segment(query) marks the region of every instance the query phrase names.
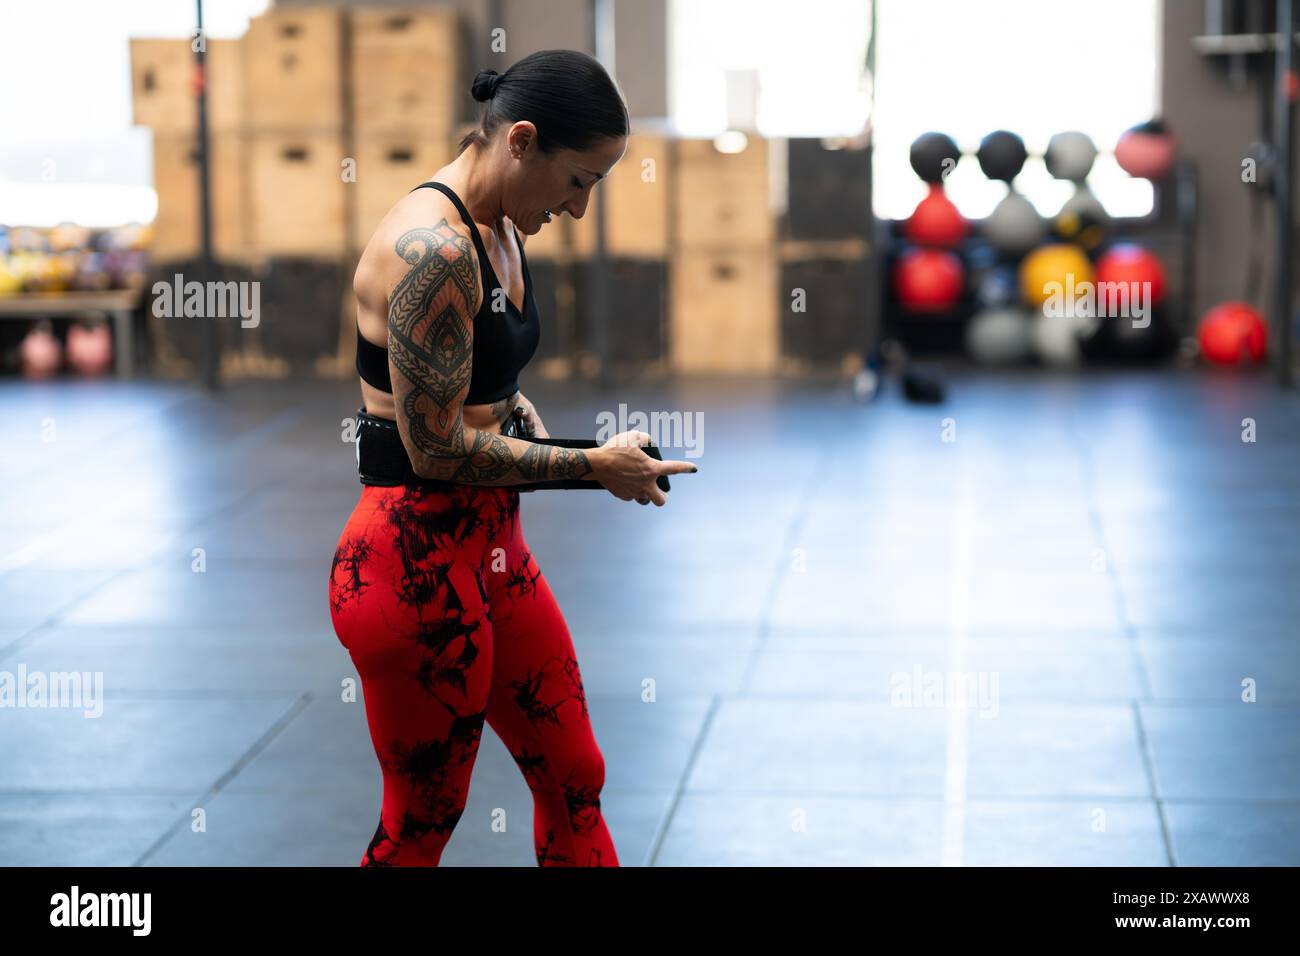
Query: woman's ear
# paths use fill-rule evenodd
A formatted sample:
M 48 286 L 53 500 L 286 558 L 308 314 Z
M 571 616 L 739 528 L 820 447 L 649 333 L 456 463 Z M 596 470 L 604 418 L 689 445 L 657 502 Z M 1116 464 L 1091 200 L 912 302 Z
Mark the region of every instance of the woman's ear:
M 536 150 L 537 132 L 535 125 L 529 121 L 520 121 L 513 124 L 507 136 L 507 145 L 512 157 L 518 159 L 524 158 L 529 152 Z

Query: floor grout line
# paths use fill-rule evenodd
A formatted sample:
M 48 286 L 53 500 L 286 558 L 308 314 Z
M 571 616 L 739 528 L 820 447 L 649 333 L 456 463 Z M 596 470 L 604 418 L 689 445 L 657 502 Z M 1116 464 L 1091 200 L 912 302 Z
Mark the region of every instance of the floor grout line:
M 1173 837 L 1167 818 L 1164 802 L 1159 795 L 1153 757 L 1141 713 L 1139 702 L 1134 701 L 1131 706 L 1140 753 L 1152 800 L 1156 811 L 1169 865 L 1173 867 L 1178 866 Z
M 1101 516 L 1096 490 L 1095 466 L 1086 440 L 1072 412 L 1068 417 L 1068 429 L 1073 439 L 1071 443 L 1079 460 L 1083 476 L 1089 519 L 1102 556 L 1120 628 L 1127 640 L 1130 656 L 1142 693 L 1141 697 L 1130 704 L 1139 751 L 1150 794 L 1155 809 L 1169 866 L 1177 866 L 1173 837 L 1163 802 L 1160 797 L 1152 754 L 1141 713 L 1141 700 L 1154 701 L 1154 692 L 1139 642 L 1137 629 L 1130 620 L 1123 587 L 1110 554 L 1104 521 Z
M 791 571 L 791 560 L 800 531 L 806 522 L 808 508 L 816 485 L 817 476 L 823 472 L 826 464 L 833 458 L 834 444 L 829 442 L 824 448 L 820 457 L 793 513 L 785 533 L 783 549 L 774 560 L 770 575 L 770 581 L 757 617 L 757 638 L 748 656 L 738 684 L 743 690 L 750 685 L 755 671 L 766 647 L 772 630 L 771 616 L 783 582 Z
M 298 697 L 286 712 L 222 775 L 193 802 L 196 807 L 200 807 L 218 794 L 232 780 L 299 716 L 315 697 L 310 691 Z M 131 865 L 141 866 L 161 849 L 192 817 L 192 810 L 181 816 Z
M 650 845 L 643 859 L 643 866 L 651 868 L 655 865 L 685 791 L 687 781 L 710 730 L 719 705 L 719 698 L 713 697 L 694 741 L 685 766 L 672 793 L 669 805 L 651 838 Z
M 758 614 L 757 627 L 758 634 L 738 683 L 742 689 L 748 686 L 766 643 L 769 619 L 782 581 L 789 570 L 789 556 L 792 552 L 791 545 L 804 521 L 820 469 L 816 466 L 832 458 L 835 445 L 829 442 L 824 448 L 801 495 L 799 504 L 794 510 L 785 534 L 785 547 L 774 562 L 771 574 L 771 581 Z M 722 698 L 713 694 L 709 707 L 662 822 L 653 837 L 645 859 L 644 866 L 654 866 L 685 790 L 685 785 L 706 739 Z

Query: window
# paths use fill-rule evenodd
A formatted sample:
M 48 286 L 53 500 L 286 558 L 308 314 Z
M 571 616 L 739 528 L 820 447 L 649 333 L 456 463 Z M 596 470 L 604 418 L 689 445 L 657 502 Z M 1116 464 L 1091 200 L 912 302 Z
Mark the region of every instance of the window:
M 883 217 L 906 218 L 926 191 L 908 163 L 908 150 L 915 137 L 931 129 L 946 132 L 972 154 L 984 134 L 1003 127 L 1022 135 L 1030 152 L 1041 155 L 1053 133 L 1078 129 L 1092 137 L 1100 152 L 1088 184 L 1113 216 L 1138 216 L 1152 210 L 1152 190 L 1148 181 L 1132 179 L 1115 164 L 1111 151 L 1121 132 L 1160 113 L 1160 0 L 877 0 L 875 102 L 864 66 L 871 29 L 871 0 L 673 0 L 671 6 L 671 113 L 675 127 L 686 135 L 710 135 L 727 127 L 728 71 L 750 71 L 760 84 L 756 128 L 767 136 L 850 136 L 860 131 L 870 112 L 875 150 L 874 212 Z M 1006 193 L 1003 184 L 986 180 L 973 156 L 963 159 L 946 183 L 950 196 L 966 216 L 982 219 Z M 1073 185 L 1050 178 L 1041 160 L 1031 157 L 1015 184 L 1044 215 L 1053 215 L 1073 191 Z
M 1063 3 L 1052 0 L 878 0 L 876 94 L 873 117 L 875 213 L 883 217 L 906 219 L 926 191 L 907 161 L 910 143 L 930 129 L 952 135 L 964 152 L 974 152 L 984 134 L 1001 127 L 1022 135 L 1030 154 L 1041 154 L 1053 133 L 1072 129 L 1088 133 L 1100 151 L 1088 184 L 1112 216 L 1136 216 L 1151 212 L 1151 183 L 1131 178 L 1116 164 L 1110 151 L 1124 129 L 1158 115 L 1160 74 L 1160 0 L 1090 0 L 1086 3 Z M 983 218 L 1006 193 L 1003 184 L 986 180 L 973 156 L 965 156 L 945 182 L 950 197 L 966 217 Z M 1014 185 L 1045 215 L 1054 215 L 1075 187 L 1050 178 L 1041 160 L 1031 157 Z
M 151 185 L 150 131 L 130 125 L 132 113 L 129 38 L 137 36 L 186 37 L 193 33 L 195 4 L 176 0 L 133 0 L 123 3 L 94 0 L 62 0 L 46 3 L 6 4 L 4 30 L 0 30 L 0 85 L 11 93 L 6 99 L 4 135 L 0 136 L 0 223 L 47 226 L 70 220 L 89 226 L 111 226 L 133 221 L 151 222 L 156 212 L 156 197 Z M 205 26 L 209 37 L 239 36 L 245 32 L 249 17 L 265 10 L 268 0 L 224 0 L 205 4 Z
M 760 89 L 755 126 L 760 133 L 771 137 L 846 136 L 861 130 L 869 112 L 869 91 L 863 80 L 870 25 L 870 0 L 711 0 L 673 0 L 670 9 L 670 110 L 675 128 L 685 135 L 711 135 L 727 128 L 727 71 L 753 71 Z

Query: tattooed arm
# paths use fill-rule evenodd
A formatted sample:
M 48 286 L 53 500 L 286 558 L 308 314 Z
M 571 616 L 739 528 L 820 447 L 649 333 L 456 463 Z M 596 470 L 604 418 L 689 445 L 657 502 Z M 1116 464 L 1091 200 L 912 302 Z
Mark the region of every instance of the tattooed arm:
M 463 408 L 472 372 L 473 316 L 479 292 L 479 274 L 470 239 L 454 230 L 445 218 L 434 227 L 411 229 L 399 238 L 394 249 L 409 267 L 390 294 L 388 316 L 389 360 L 399 432 L 416 473 L 422 477 L 478 485 L 515 485 L 592 475 L 599 448 L 585 451 L 538 444 L 473 428 L 464 422 Z

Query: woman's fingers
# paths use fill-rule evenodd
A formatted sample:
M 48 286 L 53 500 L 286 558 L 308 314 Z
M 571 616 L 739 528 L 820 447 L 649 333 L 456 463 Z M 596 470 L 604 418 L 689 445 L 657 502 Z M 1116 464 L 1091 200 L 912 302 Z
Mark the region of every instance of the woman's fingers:
M 607 443 L 617 446 L 642 445 L 647 445 L 651 443 L 651 438 L 647 433 L 636 431 L 627 431 L 629 432 L 620 433 L 612 437 Z

